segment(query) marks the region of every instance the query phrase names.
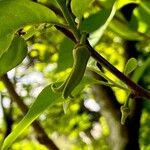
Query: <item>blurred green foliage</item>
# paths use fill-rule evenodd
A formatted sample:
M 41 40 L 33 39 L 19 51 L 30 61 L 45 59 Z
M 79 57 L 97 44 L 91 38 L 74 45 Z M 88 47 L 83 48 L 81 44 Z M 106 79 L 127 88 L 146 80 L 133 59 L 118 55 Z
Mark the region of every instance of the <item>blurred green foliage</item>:
M 67 38 L 60 32 L 53 27 L 44 27 L 41 29 L 36 31 L 27 41 L 29 52 L 24 61 L 17 67 L 9 72 L 8 74 L 14 84 L 19 94 L 27 105 L 30 106 L 35 98 L 43 87 L 65 76 L 69 72 L 73 62 L 72 54 L 72 50 L 74 46 L 73 42 Z M 108 138 L 111 131 L 110 131 L 106 120 L 101 113 L 101 106 L 96 102 L 100 109 L 95 111 L 88 108 L 84 103 L 93 97 L 90 91 L 90 87 L 86 87 L 83 91 L 70 101 L 64 101 L 65 112 L 64 112 L 62 103 L 57 104 L 47 110 L 38 117 L 45 130 L 61 150 L 107 150 L 111 149 Z M 137 59 L 140 66 L 149 57 L 150 49 L 149 39 L 150 35 L 149 25 L 150 9 L 150 2 L 146 1 L 147 2 L 140 2 L 139 6 L 134 9 L 130 23 L 117 11 L 112 23 L 107 29 L 100 41 L 95 45 L 95 49 L 118 69 L 123 72 L 124 67 L 127 60 L 124 42 L 127 40 L 137 40 L 137 44 L 138 54 Z M 115 0 L 95 0 L 91 5 L 86 8 L 83 15 L 84 20 L 80 24 L 79 28 L 88 32 L 91 33 L 95 31 L 103 25 L 109 15 L 112 6 Z M 23 149 L 32 150 L 46 150 L 47 148 L 37 143 L 34 136 L 34 130 L 30 127 L 24 131 L 24 132 L 11 147 L 12 150 L 25 150 Z M 150 142 L 149 138 L 150 130 L 149 128 L 150 124 L 150 105 L 148 102 L 144 102 L 144 108 L 142 112 L 139 141 L 141 149 L 147 150 L 150 149 Z M 0 82 L 0 90 L 3 96 L 2 100 L 4 104 L 4 109 L 9 109 L 11 101 L 8 97 L 8 94 L 2 82 Z M 14 122 L 13 129 L 23 117 L 19 108 L 12 102 L 13 112 L 13 118 Z M 117 88 L 112 88 L 115 94 L 119 103 L 122 104 L 126 100 L 127 94 L 125 91 Z M 150 89 L 150 71 L 148 68 L 142 77 L 140 81 L 146 89 Z M 4 120 L 2 111 L 0 111 L 0 141 L 3 140 L 5 132 L 5 126 L 6 122 Z M 38 2 L 42 3 L 47 6 L 52 6 L 58 8 L 55 0 L 39 0 Z M 116 82 L 122 83 L 109 72 L 104 69 L 105 74 L 110 78 Z M 25 30 L 32 27 L 39 28 L 37 24 L 32 26 L 27 26 L 23 29 Z M 95 64 L 95 60 L 91 59 L 88 65 Z M 60 22 L 64 22 L 60 15 L 59 18 Z M 117 25 L 118 20 L 122 26 Z M 113 27 L 117 27 L 117 30 Z M 121 29 L 127 29 L 124 31 Z

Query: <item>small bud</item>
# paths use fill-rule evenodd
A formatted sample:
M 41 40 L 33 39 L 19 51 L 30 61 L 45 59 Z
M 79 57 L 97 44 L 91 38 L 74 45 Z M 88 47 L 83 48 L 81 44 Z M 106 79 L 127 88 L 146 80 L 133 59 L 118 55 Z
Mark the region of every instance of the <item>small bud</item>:
M 121 124 L 124 125 L 127 118 L 130 112 L 130 109 L 126 106 L 121 106 L 121 114 L 122 112 L 121 120 Z

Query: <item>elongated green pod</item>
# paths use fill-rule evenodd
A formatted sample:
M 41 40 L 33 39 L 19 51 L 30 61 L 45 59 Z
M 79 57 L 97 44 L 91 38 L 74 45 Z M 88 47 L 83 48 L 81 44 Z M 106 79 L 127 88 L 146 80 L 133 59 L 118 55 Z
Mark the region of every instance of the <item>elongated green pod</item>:
M 80 41 L 73 50 L 73 57 L 74 61 L 71 73 L 69 75 L 65 81 L 59 86 L 57 86 L 58 82 L 55 83 L 51 85 L 51 90 L 52 88 L 53 92 L 61 93 L 62 91 L 62 95 L 65 100 L 68 96 L 72 97 L 71 93 L 75 87 L 79 84 L 82 79 L 84 75 L 85 69 L 86 69 L 87 63 L 90 57 L 90 52 L 88 46 L 86 45 L 86 41 L 88 34 L 86 33 L 82 33 L 82 35 Z
M 87 46 L 88 45 L 78 45 L 73 51 L 73 56 L 74 62 L 72 70 L 69 76 L 65 82 L 63 86 L 64 86 L 63 93 L 62 97 L 66 99 L 69 95 L 71 95 L 71 93 L 75 87 L 79 84 L 82 79 L 84 75 L 88 60 L 89 60 L 90 56 L 90 52 Z

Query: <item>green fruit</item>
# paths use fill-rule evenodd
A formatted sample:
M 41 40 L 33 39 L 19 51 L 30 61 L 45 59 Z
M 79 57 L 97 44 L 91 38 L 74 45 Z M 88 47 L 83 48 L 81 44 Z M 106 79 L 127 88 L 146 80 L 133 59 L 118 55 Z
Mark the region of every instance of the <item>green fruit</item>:
M 88 61 L 90 57 L 90 53 L 88 47 L 85 45 L 80 45 L 76 47 L 73 51 L 73 57 L 74 61 L 73 68 L 68 78 L 65 83 L 65 86 L 63 90 L 63 97 L 66 99 L 71 93 L 75 87 L 79 84 L 82 79 L 84 75 L 87 64 Z

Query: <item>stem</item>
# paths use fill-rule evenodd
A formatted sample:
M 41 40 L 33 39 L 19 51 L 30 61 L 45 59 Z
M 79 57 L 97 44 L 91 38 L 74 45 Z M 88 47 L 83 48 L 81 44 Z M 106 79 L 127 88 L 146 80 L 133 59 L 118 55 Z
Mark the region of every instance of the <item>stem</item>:
M 130 87 L 131 91 L 135 96 L 136 97 L 144 97 L 149 99 L 150 101 L 150 92 L 146 90 L 134 82 L 129 78 L 126 76 L 121 72 L 117 69 L 104 58 L 96 51 L 94 49 L 89 43 L 88 40 L 86 41 L 88 46 L 91 53 L 91 56 L 100 64 L 101 64 L 114 75 L 117 77 L 129 87 Z M 60 30 L 60 31 L 73 41 L 75 44 L 76 42 L 73 37 L 75 36 L 73 35 L 72 34 L 68 29 L 69 35 L 69 37 L 65 30 Z
M 114 75 L 117 77 L 129 87 L 130 87 L 131 91 L 135 96 L 136 97 L 144 97 L 149 99 L 150 101 L 150 92 L 146 90 L 134 82 L 129 78 L 126 76 L 121 72 L 117 69 L 104 58 L 96 51 L 94 49 L 89 43 L 88 40 L 86 42 L 88 46 L 91 53 L 91 56 L 100 64 L 101 64 Z M 69 37 L 65 30 L 60 30 L 60 31 L 73 41 L 75 44 L 76 42 L 73 37 L 75 36 L 73 35 L 72 34 L 68 29 L 69 35 Z
M 55 25 L 55 28 L 61 32 L 68 37 L 75 43 L 77 42 L 76 39 L 72 33 L 69 29 L 63 26 L 57 25 Z
M 117 84 L 109 83 L 102 81 L 98 81 L 97 83 L 101 85 L 103 85 L 111 87 L 116 87 L 126 91 L 127 91 L 129 90 Z
M 93 49 L 93 48 L 89 43 L 87 40 L 87 44 L 91 53 L 91 55 L 94 59 L 105 67 L 113 74 L 117 77 L 128 86 L 131 90 L 131 91 L 135 96 L 135 98 L 142 97 L 148 98 L 150 101 L 150 92 L 140 86 L 134 82 L 117 69 L 104 58 L 97 52 Z M 77 42 L 78 41 L 79 43 L 80 37 L 81 36 L 79 31 L 76 27 L 76 25 L 68 9 L 65 4 L 65 0 L 56 0 L 60 7 L 62 11 L 65 18 L 73 32 L 73 33 L 75 37 Z M 71 40 L 73 40 L 72 38 Z
M 88 69 L 96 73 L 107 80 L 107 81 L 111 83 L 107 83 L 107 85 L 111 85 L 111 86 L 120 88 L 128 92 L 129 92 L 129 89 L 124 86 L 117 83 L 106 76 L 105 74 L 98 70 L 92 67 L 88 67 Z
M 86 44 L 87 36 L 88 34 L 85 32 L 83 32 L 81 36 L 80 43 L 81 44 Z
M 56 0 L 56 1 L 60 7 L 64 16 L 64 17 L 71 29 L 77 41 L 81 40 L 80 39 L 80 33 L 76 26 L 75 22 L 66 5 L 66 4 L 65 0 Z
M 121 124 L 124 125 L 126 120 L 130 113 L 129 102 L 130 99 L 132 95 L 133 94 L 129 93 L 126 101 L 122 107 L 121 105 L 121 109 L 120 107 L 122 115 L 121 118 Z

